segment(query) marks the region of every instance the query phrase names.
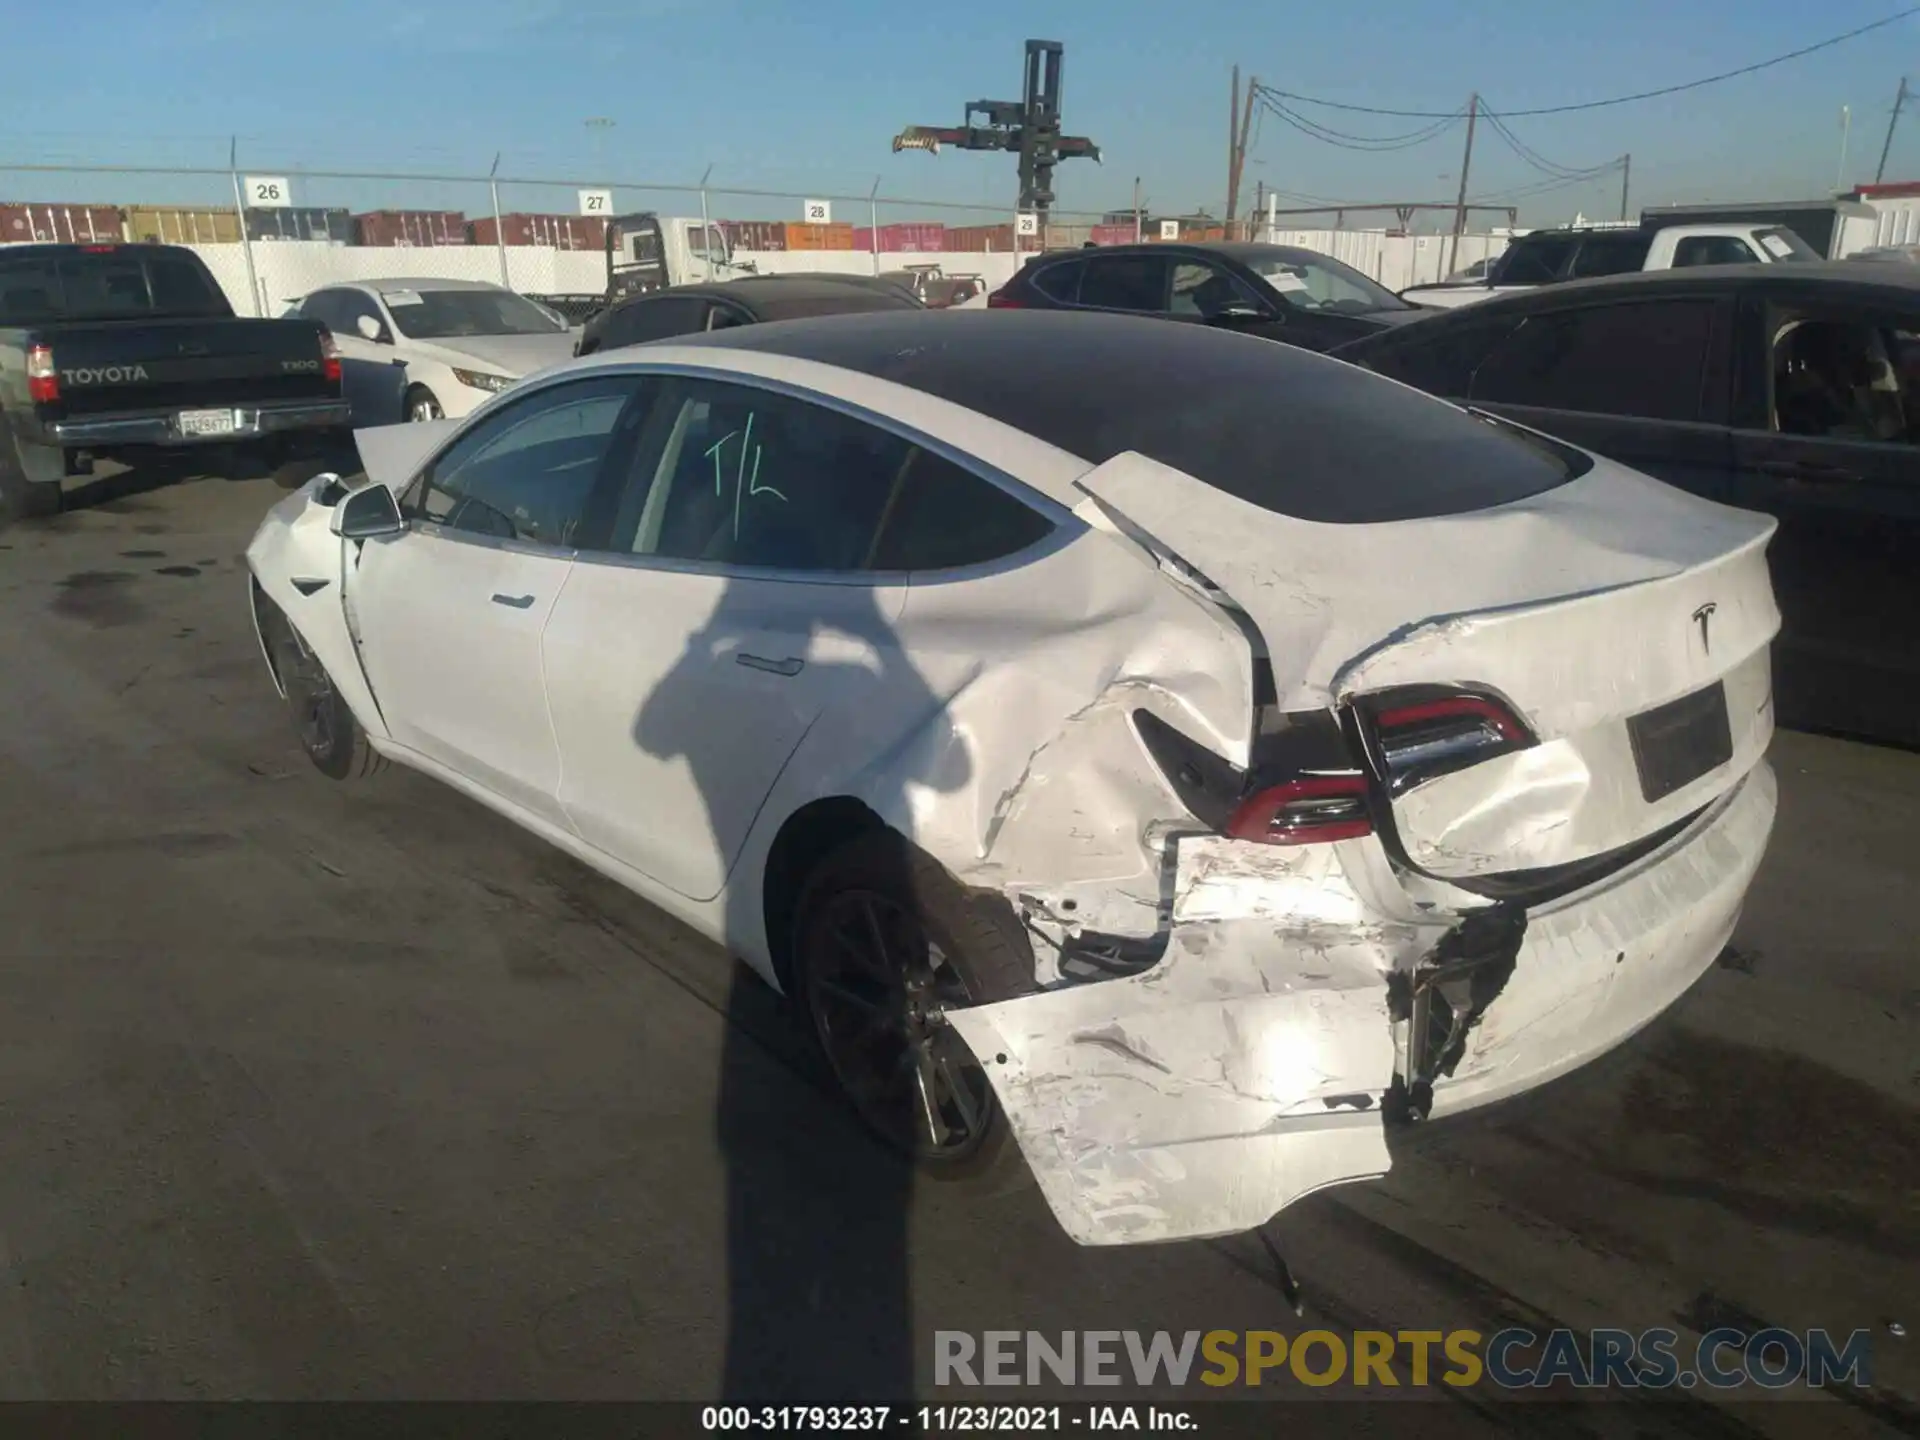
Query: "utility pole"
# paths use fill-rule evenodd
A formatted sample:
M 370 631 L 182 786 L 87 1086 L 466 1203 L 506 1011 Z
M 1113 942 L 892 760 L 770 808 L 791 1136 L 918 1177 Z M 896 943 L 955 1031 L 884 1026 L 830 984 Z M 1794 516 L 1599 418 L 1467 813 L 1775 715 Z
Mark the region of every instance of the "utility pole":
M 1141 181 L 1140 177 L 1136 177 L 1133 186 L 1133 209 L 1134 243 L 1140 243 L 1142 239 L 1143 223 Z
M 1903 76 L 1900 80 L 1896 99 L 1875 173 L 1874 183 L 1879 185 L 1882 181 L 1896 126 L 1905 102 L 1908 97 L 1908 80 Z
M 1465 228 L 1466 204 L 1479 98 L 1476 91 L 1470 98 L 1466 137 L 1450 251 L 1447 263 L 1441 274 L 1448 274 L 1455 268 L 1460 238 Z
M 1619 218 L 1623 223 L 1628 219 L 1631 164 L 1631 156 L 1630 152 L 1623 157 L 1623 172 Z
M 1243 106 L 1241 100 L 1239 66 L 1234 66 L 1232 74 L 1229 120 L 1229 160 L 1225 220 L 1229 238 L 1234 238 L 1233 231 L 1251 131 L 1254 107 L 1259 86 L 1257 77 L 1249 77 Z
M 1851 122 L 1850 106 L 1842 105 L 1841 110 L 1841 139 L 1835 189 L 1837 193 L 1844 190 L 1846 174 Z

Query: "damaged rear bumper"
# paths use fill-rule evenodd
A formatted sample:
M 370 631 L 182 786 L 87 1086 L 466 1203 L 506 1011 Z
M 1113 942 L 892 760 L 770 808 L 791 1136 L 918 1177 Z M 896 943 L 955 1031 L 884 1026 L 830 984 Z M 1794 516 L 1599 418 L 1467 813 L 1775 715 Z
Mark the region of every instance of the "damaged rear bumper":
M 1245 1232 L 1318 1188 L 1385 1175 L 1390 1165 L 1384 1114 L 1405 1046 L 1393 998 L 1464 916 L 1417 902 L 1394 883 L 1370 840 L 1288 850 L 1212 839 L 1182 842 L 1170 941 L 1165 958 L 1146 972 L 951 1013 L 950 1020 L 985 1066 L 1027 1158 L 1059 1222 L 1079 1244 L 1124 1244 Z M 1632 1036 L 1685 992 L 1726 944 L 1773 826 L 1777 786 L 1765 761 L 1669 843 L 1594 886 L 1531 912 L 1514 966 L 1431 1093 L 1436 1118 L 1510 1096 L 1560 1076 Z

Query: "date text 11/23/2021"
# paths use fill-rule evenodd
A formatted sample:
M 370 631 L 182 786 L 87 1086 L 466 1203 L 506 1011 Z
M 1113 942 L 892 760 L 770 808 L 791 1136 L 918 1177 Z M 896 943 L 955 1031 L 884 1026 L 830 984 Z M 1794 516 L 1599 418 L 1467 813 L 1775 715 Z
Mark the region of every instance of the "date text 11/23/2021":
M 904 1430 L 920 1433 L 1070 1433 L 1074 1431 L 1118 1431 L 1195 1432 L 1199 1427 L 1195 1416 L 1184 1408 L 1147 1405 L 960 1405 L 925 1406 L 841 1405 L 707 1406 L 701 1410 L 701 1429 L 707 1432 L 811 1432 L 834 1431 L 882 1433 Z

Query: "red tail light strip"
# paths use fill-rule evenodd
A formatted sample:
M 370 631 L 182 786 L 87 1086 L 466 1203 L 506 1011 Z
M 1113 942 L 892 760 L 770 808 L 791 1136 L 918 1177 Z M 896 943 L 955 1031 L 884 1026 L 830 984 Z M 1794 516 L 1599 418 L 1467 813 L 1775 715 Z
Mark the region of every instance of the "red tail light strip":
M 1363 837 L 1372 832 L 1367 783 L 1363 775 L 1307 777 L 1272 786 L 1240 802 L 1228 820 L 1226 832 L 1230 838 L 1276 845 L 1316 844 Z
M 36 344 L 28 349 L 26 363 L 29 399 L 35 403 L 53 403 L 60 399 L 58 375 L 50 346 Z
M 1525 743 L 1530 737 L 1515 716 L 1498 702 L 1480 696 L 1462 695 L 1380 711 L 1376 717 L 1376 725 L 1383 732 L 1452 719 L 1477 719 L 1491 726 L 1503 741 L 1514 744 Z

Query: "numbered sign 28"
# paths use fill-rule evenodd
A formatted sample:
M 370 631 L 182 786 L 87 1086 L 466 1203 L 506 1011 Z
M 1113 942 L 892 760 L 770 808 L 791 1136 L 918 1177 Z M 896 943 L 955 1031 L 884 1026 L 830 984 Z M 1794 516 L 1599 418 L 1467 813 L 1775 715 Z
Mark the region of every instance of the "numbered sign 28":
M 249 176 L 244 179 L 244 191 L 249 208 L 269 209 L 290 207 L 292 203 L 290 183 L 286 177 L 276 176 Z
M 803 201 L 803 222 L 811 224 L 831 224 L 831 203 L 825 200 L 807 199 Z
M 612 191 L 604 189 L 583 189 L 578 192 L 579 213 L 584 216 L 609 216 L 612 212 Z

